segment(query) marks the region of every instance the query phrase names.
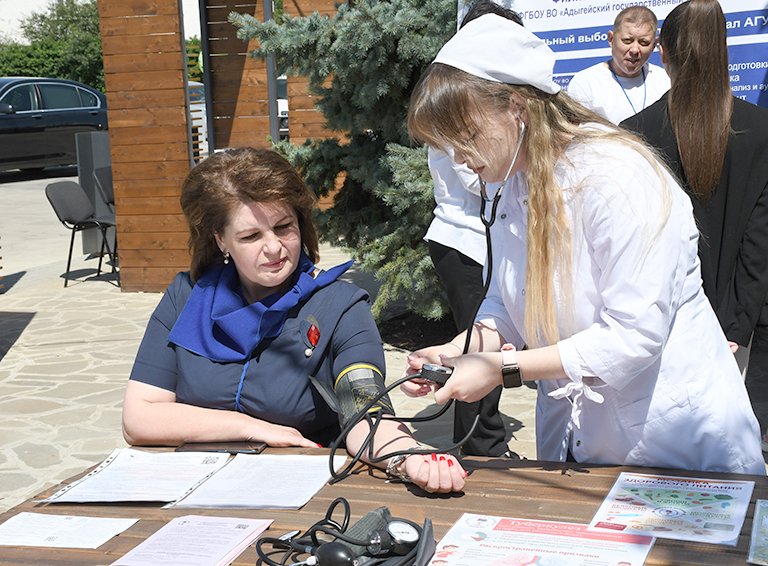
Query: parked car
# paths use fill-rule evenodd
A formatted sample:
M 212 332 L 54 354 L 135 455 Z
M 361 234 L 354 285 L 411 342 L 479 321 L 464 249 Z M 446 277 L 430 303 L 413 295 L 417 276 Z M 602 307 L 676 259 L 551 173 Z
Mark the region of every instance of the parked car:
M 289 140 L 289 111 L 287 91 L 287 77 L 283 75 L 277 78 L 277 98 L 278 112 L 279 134 L 280 140 Z
M 15 169 L 37 169 L 49 166 L 72 165 L 77 163 L 75 133 L 99 131 L 108 129 L 106 99 L 104 94 L 84 84 L 64 79 L 17 77 L 2 77 L 0 81 L 0 171 Z

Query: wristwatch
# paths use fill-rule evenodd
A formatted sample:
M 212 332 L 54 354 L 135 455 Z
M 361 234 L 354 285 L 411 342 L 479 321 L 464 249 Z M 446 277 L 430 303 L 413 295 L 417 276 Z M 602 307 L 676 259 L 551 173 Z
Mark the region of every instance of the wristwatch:
M 521 387 L 523 383 L 521 372 L 519 366 L 516 361 L 515 352 L 516 349 L 514 345 L 510 344 L 505 344 L 501 347 L 502 361 L 502 366 L 501 368 L 503 387 L 508 388 Z

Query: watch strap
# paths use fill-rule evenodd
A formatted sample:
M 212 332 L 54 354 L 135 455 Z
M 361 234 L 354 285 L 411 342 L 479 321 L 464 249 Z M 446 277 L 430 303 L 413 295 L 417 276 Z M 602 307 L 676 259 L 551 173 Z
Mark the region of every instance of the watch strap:
M 405 459 L 411 454 L 401 454 L 391 458 L 389 461 L 385 470 L 388 478 L 392 479 L 396 478 L 405 483 L 413 483 L 412 480 L 405 471 L 400 468 L 404 463 Z

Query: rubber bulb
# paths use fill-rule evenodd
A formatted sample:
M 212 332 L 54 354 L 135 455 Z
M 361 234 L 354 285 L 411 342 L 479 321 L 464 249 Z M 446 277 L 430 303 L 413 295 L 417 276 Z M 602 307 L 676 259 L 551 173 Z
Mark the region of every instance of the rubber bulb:
M 320 545 L 314 553 L 318 560 L 318 566 L 357 566 L 357 561 L 351 549 L 338 542 L 331 542 Z

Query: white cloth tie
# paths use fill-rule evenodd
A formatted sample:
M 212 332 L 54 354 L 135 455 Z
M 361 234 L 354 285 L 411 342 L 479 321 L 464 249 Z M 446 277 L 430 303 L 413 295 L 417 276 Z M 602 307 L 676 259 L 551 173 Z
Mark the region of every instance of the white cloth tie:
M 567 398 L 572 405 L 571 416 L 571 420 L 577 428 L 580 428 L 580 414 L 582 411 L 580 399 L 583 395 L 589 400 L 599 404 L 603 403 L 604 398 L 601 394 L 594 391 L 588 386 L 582 382 L 578 382 L 570 381 L 567 385 L 549 393 L 548 395 L 555 399 Z

